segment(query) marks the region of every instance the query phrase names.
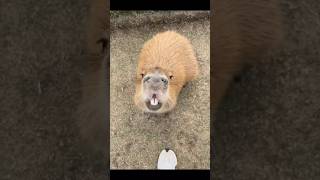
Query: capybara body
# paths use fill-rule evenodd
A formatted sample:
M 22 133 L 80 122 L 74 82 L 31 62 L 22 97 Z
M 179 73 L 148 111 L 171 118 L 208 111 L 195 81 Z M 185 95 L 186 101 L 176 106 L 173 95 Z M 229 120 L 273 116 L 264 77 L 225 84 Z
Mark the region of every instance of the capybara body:
M 142 110 L 146 112 L 157 113 L 162 113 L 170 111 L 176 106 L 177 98 L 183 86 L 189 81 L 193 80 L 198 76 L 199 70 L 198 63 L 193 48 L 189 40 L 183 36 L 173 31 L 166 31 L 155 35 L 154 37 L 145 43 L 139 55 L 136 82 L 136 92 L 134 98 L 135 104 Z
M 79 126 L 79 132 L 81 133 L 82 143 L 84 146 L 80 147 L 87 150 L 89 155 L 98 153 L 100 157 L 103 157 L 107 160 L 104 162 L 108 162 L 108 156 L 104 155 L 108 152 L 108 148 L 106 142 L 108 138 L 106 131 L 108 129 L 106 118 L 107 118 L 109 109 L 107 105 L 108 91 L 107 85 L 108 79 L 107 78 L 108 71 L 106 63 L 109 57 L 107 40 L 109 28 L 108 27 L 109 14 L 106 12 L 109 6 L 109 2 L 104 0 L 91 0 L 87 2 L 90 7 L 88 13 L 85 30 L 86 32 L 86 48 L 84 48 L 84 53 L 83 57 L 80 61 L 83 65 L 81 80 L 81 85 L 82 83 L 80 104 L 78 108 Z M 106 163 L 107 168 L 110 163 Z M 83 59 L 84 63 L 82 63 Z
M 223 97 L 230 83 L 233 79 L 242 69 L 245 65 L 259 62 L 259 58 L 267 52 L 279 46 L 282 40 L 282 32 L 280 8 L 277 0 L 217 0 L 213 2 L 213 9 L 212 26 L 213 36 L 211 37 L 212 47 L 212 55 L 213 69 L 211 69 L 211 80 L 213 91 L 213 105 L 215 109 Z

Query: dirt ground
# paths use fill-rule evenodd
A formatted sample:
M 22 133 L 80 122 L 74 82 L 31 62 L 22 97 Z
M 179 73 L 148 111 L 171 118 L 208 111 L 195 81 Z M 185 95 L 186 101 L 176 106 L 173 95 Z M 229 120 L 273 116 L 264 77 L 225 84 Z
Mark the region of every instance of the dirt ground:
M 81 64 L 83 45 L 83 29 L 88 7 L 86 0 L 56 1 L 42 1 L 26 0 L 24 1 L 2 1 L 0 8 L 0 143 L 0 179 L 24 179 L 28 180 L 43 179 L 106 179 L 104 169 L 107 165 L 103 154 L 82 150 L 79 146 L 80 133 L 77 127 L 76 108 L 80 102 L 80 82 L 84 71 Z M 214 137 L 216 155 L 211 163 L 215 179 L 266 179 L 299 180 L 303 179 L 314 180 L 320 179 L 320 132 L 320 82 L 320 13 L 320 3 L 316 0 L 280 0 L 282 5 L 287 34 L 287 42 L 279 54 L 274 54 L 271 63 L 265 66 L 254 66 L 243 73 L 239 81 L 234 83 L 215 118 Z
M 169 147 L 175 151 L 178 160 L 177 169 L 210 169 L 210 163 L 210 75 L 210 29 L 209 12 L 170 13 L 166 12 L 158 12 L 154 14 L 149 12 L 129 15 L 122 12 L 123 16 L 111 16 L 110 53 L 110 73 L 111 77 L 110 86 L 110 134 L 111 138 L 110 143 L 110 157 L 111 169 L 155 169 L 159 154 L 164 148 Z M 135 78 L 138 54 L 142 47 L 143 43 L 159 32 L 166 30 L 174 30 L 186 36 L 191 42 L 195 49 L 200 66 L 200 74 L 199 78 L 185 87 L 182 92 L 178 100 L 178 104 L 174 111 L 164 115 L 152 115 L 142 112 L 136 108 L 133 101 L 133 97 L 135 92 Z M 131 22 L 129 28 L 121 23 Z

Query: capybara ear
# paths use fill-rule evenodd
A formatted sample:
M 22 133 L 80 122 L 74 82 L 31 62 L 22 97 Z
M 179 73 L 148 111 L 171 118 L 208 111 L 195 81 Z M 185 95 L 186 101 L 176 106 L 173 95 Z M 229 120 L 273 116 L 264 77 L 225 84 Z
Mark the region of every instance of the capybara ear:
M 100 57 L 106 55 L 106 54 L 109 49 L 109 42 L 108 35 L 109 29 L 107 26 L 109 19 L 109 15 L 107 12 L 107 2 L 104 1 L 106 0 L 91 0 L 90 3 L 90 14 L 87 23 L 87 51 L 86 53 L 89 57 L 96 56 Z M 98 61 L 98 63 L 101 63 L 101 58 L 92 58 L 89 60 L 94 61 Z

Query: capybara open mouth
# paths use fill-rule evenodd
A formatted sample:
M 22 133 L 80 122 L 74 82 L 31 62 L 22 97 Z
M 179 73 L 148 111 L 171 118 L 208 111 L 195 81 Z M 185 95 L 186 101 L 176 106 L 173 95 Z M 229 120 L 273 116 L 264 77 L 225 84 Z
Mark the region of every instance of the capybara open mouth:
M 152 97 L 151 100 L 147 101 L 146 104 L 148 108 L 149 109 L 153 111 L 156 111 L 160 109 L 162 105 L 161 101 L 160 103 L 158 97 L 154 93 Z

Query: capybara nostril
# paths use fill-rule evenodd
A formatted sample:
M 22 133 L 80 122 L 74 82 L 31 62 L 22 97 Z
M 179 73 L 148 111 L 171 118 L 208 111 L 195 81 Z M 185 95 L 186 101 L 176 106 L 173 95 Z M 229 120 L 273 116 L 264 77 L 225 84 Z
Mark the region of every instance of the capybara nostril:
M 149 76 L 143 78 L 143 83 L 144 83 L 150 80 L 152 78 Z
M 161 79 L 164 84 L 167 85 L 168 84 L 168 80 L 164 78 Z

